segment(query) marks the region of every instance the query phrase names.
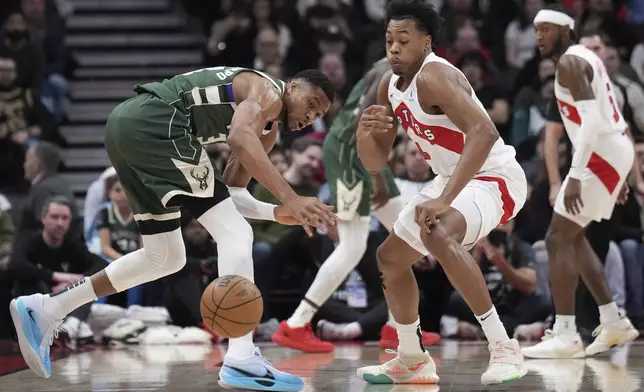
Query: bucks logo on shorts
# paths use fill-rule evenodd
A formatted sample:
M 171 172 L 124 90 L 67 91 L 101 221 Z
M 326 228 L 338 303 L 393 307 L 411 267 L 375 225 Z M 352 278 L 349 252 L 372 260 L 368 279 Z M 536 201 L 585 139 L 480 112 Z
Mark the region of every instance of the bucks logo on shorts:
M 208 187 L 208 180 L 210 173 L 210 168 L 206 166 L 198 166 L 190 170 L 190 174 L 193 179 L 199 181 L 199 188 L 202 190 L 206 190 Z

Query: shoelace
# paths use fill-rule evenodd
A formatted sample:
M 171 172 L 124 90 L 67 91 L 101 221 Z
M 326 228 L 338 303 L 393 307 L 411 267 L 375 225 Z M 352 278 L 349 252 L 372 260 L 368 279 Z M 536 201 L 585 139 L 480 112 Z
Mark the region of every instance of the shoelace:
M 49 339 L 49 343 L 50 347 L 53 344 L 54 340 L 58 338 L 59 334 L 59 332 L 68 332 L 65 328 L 61 326 L 63 322 L 62 320 L 54 323 L 52 327 L 54 330 Z

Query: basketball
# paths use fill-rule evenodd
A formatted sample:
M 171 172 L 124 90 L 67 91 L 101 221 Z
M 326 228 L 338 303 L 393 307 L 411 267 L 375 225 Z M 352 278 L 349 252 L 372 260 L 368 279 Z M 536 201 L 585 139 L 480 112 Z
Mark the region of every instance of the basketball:
M 218 278 L 209 284 L 201 296 L 200 310 L 203 321 L 210 330 L 222 338 L 235 338 L 243 336 L 253 331 L 260 321 L 263 311 L 263 298 L 258 288 L 249 280 L 243 277 L 235 275 L 226 275 Z

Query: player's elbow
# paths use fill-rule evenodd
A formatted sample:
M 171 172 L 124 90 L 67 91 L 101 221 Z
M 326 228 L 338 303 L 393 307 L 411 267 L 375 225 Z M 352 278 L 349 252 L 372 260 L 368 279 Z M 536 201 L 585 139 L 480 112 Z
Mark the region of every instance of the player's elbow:
M 490 122 L 489 124 L 485 124 L 479 128 L 479 132 L 477 132 L 481 142 L 486 144 L 493 145 L 500 138 L 500 134 L 494 125 Z

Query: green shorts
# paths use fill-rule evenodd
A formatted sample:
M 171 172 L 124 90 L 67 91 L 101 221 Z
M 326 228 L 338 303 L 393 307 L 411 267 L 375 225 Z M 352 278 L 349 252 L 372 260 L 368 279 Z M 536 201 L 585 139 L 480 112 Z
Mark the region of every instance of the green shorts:
M 179 206 L 169 201 L 174 197 L 180 195 L 199 198 L 206 198 L 222 200 L 222 192 L 228 193 L 227 189 L 220 181 L 216 181 L 217 173 L 203 147 L 191 132 L 189 116 L 151 94 L 144 93 L 136 96 L 118 105 L 111 113 L 106 124 L 105 140 L 108 155 L 126 192 L 134 214 L 143 234 L 151 234 L 176 229 L 180 218 Z M 219 196 L 215 198 L 215 187 Z
M 363 166 L 354 147 L 350 147 L 333 136 L 329 135 L 324 139 L 323 154 L 325 173 L 330 192 L 329 204 L 334 206 L 336 214 L 341 220 L 351 220 L 355 218 L 356 214 L 361 217 L 369 216 L 371 209 L 370 197 L 372 188 L 371 183 L 371 176 Z M 386 167 L 383 172 L 391 198 L 401 195 L 394 181 L 394 177 L 390 169 Z

